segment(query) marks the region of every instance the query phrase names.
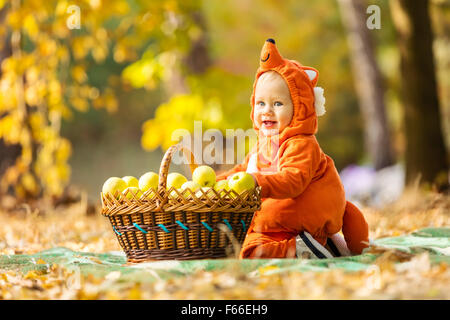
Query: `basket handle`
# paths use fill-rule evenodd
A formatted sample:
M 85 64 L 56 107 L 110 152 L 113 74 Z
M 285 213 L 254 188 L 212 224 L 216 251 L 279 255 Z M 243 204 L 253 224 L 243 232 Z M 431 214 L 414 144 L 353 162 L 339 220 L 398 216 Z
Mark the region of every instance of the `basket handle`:
M 195 159 L 193 153 L 181 143 L 171 146 L 166 152 L 162 160 L 160 168 L 159 175 L 158 191 L 161 195 L 165 192 L 167 183 L 167 178 L 170 165 L 173 154 L 178 151 L 182 150 L 184 155 L 188 161 L 190 168 L 192 174 L 195 169 L 199 166 L 195 163 Z

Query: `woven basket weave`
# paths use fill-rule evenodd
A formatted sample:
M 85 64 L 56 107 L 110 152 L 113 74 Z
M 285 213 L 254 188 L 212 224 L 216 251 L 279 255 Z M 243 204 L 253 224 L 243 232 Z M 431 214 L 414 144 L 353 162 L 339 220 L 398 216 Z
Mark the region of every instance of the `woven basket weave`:
M 170 147 L 166 152 L 162 160 L 159 175 L 158 190 L 151 189 L 137 196 L 129 191 L 115 195 L 101 193 L 102 207 L 102 215 L 108 217 L 119 242 L 127 257 L 128 263 L 135 263 L 156 260 L 183 260 L 221 258 L 228 256 L 234 250 L 235 256 L 245 237 L 247 229 L 251 222 L 254 212 L 260 209 L 261 200 L 260 195 L 260 187 L 238 194 L 234 191 L 200 190 L 196 192 L 188 188 L 181 192 L 174 188 L 166 189 L 166 182 L 170 164 L 173 154 L 181 149 L 188 160 L 192 172 L 197 168 L 192 152 L 178 144 Z

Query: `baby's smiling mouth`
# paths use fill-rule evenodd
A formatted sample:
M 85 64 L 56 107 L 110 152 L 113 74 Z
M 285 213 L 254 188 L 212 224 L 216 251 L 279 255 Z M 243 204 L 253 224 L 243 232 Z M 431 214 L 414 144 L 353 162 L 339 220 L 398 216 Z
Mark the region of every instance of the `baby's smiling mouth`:
M 268 128 L 275 128 L 277 124 L 277 121 L 268 120 L 264 120 L 262 121 L 263 127 Z

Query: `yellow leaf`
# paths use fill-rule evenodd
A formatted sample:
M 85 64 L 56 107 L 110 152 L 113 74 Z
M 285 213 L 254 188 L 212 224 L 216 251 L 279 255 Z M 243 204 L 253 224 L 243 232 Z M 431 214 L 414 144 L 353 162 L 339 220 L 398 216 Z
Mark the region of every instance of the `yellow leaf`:
M 38 46 L 39 52 L 42 56 L 47 57 L 45 56 L 50 56 L 55 54 L 57 49 L 57 45 L 55 41 L 51 39 L 45 39 L 40 41 Z
M 29 193 L 34 195 L 38 193 L 39 189 L 34 177 L 28 172 L 25 172 L 21 178 L 21 182 L 25 190 Z
M 24 277 L 24 279 L 36 279 L 38 276 L 38 274 L 33 270 L 29 271 Z
M 273 271 L 279 269 L 279 267 L 277 266 L 264 266 L 266 267 L 262 267 L 258 268 L 259 273 L 262 275 L 266 274 L 270 274 L 272 270 Z
M 75 38 L 72 43 L 72 46 L 71 46 L 75 59 L 79 60 L 84 58 L 87 54 L 87 53 L 90 48 L 90 46 L 88 46 L 89 42 L 84 40 L 83 38 Z
M 70 100 L 70 101 L 74 108 L 75 108 L 80 111 L 85 111 L 87 110 L 89 106 L 86 100 L 78 97 L 75 97 Z
M 133 300 L 140 300 L 142 296 L 141 293 L 140 286 L 141 285 L 137 284 L 132 287 L 134 288 L 131 288 L 128 295 L 128 299 Z
M 66 160 L 70 157 L 72 150 L 70 142 L 66 139 L 63 139 L 59 141 L 59 145 L 56 151 L 55 152 L 55 157 L 56 161 L 62 162 Z
M 155 149 L 161 144 L 162 140 L 161 130 L 159 130 L 158 126 L 157 126 L 155 121 L 151 120 L 144 122 L 143 128 L 144 132 L 141 138 L 141 144 L 144 149 L 150 151 Z
M 71 72 L 73 79 L 79 83 L 82 83 L 86 81 L 87 79 L 87 75 L 83 67 L 79 65 L 72 67 Z
M 38 26 L 32 14 L 28 14 L 25 18 L 23 22 L 23 26 L 24 30 L 28 33 L 31 38 L 34 38 L 38 33 Z
M 6 24 L 10 26 L 13 30 L 19 30 L 22 26 L 22 18 L 19 12 L 15 11 L 8 13 Z

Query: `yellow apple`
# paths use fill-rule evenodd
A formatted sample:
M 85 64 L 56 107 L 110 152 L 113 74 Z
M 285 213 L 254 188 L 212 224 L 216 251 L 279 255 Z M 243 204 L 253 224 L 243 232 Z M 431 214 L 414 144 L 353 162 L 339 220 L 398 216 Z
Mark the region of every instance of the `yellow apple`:
M 227 180 L 221 180 L 215 183 L 214 188 L 221 196 L 224 196 L 226 194 L 224 190 L 225 190 L 229 191 L 230 189 L 229 185 Z
M 172 187 L 179 189 L 184 183 L 188 181 L 186 177 L 179 173 L 169 173 L 167 177 L 167 189 L 169 189 Z
M 159 182 L 159 175 L 154 172 L 147 172 L 140 177 L 139 182 L 139 189 L 144 193 L 152 188 L 154 192 L 150 192 L 148 196 L 149 199 L 152 199 L 157 191 L 158 186 Z
M 159 175 L 154 172 L 147 172 L 140 177 L 138 185 L 139 189 L 143 191 L 144 192 L 152 188 L 157 189 L 159 181 Z
M 178 193 L 174 190 L 172 190 L 169 195 L 169 198 L 174 198 L 174 199 L 178 197 Z M 181 193 L 181 189 L 177 189 L 178 192 Z
M 125 176 L 121 178 L 126 182 L 128 187 L 139 187 L 139 183 L 138 179 L 133 176 Z
M 118 198 L 120 193 L 125 189 L 127 188 L 127 185 L 125 181 L 120 178 L 116 177 L 109 177 L 105 182 L 102 188 L 102 192 L 105 194 L 110 193 L 117 198 Z
M 181 191 L 183 191 L 188 188 L 195 192 L 196 191 L 202 187 L 197 183 L 193 181 L 186 181 L 181 187 Z
M 212 192 L 207 193 L 209 192 L 208 191 L 212 189 L 211 187 L 201 187 L 195 194 L 198 198 L 205 197 L 207 196 L 205 195 L 211 196 L 215 194 Z
M 251 190 L 255 188 L 255 182 L 253 176 L 246 172 L 238 172 L 234 174 L 233 174 L 228 181 L 228 184 L 230 188 L 230 190 L 233 190 L 239 194 L 247 190 Z
M 137 187 L 128 187 L 123 191 L 124 195 L 127 191 L 126 198 L 129 199 L 133 199 L 133 193 L 135 197 L 139 199 L 140 198 L 141 198 L 143 194 L 141 190 Z
M 197 183 L 203 187 L 213 187 L 216 182 L 216 176 L 215 172 L 211 167 L 204 165 L 197 167 L 194 171 L 192 175 L 192 180 Z

